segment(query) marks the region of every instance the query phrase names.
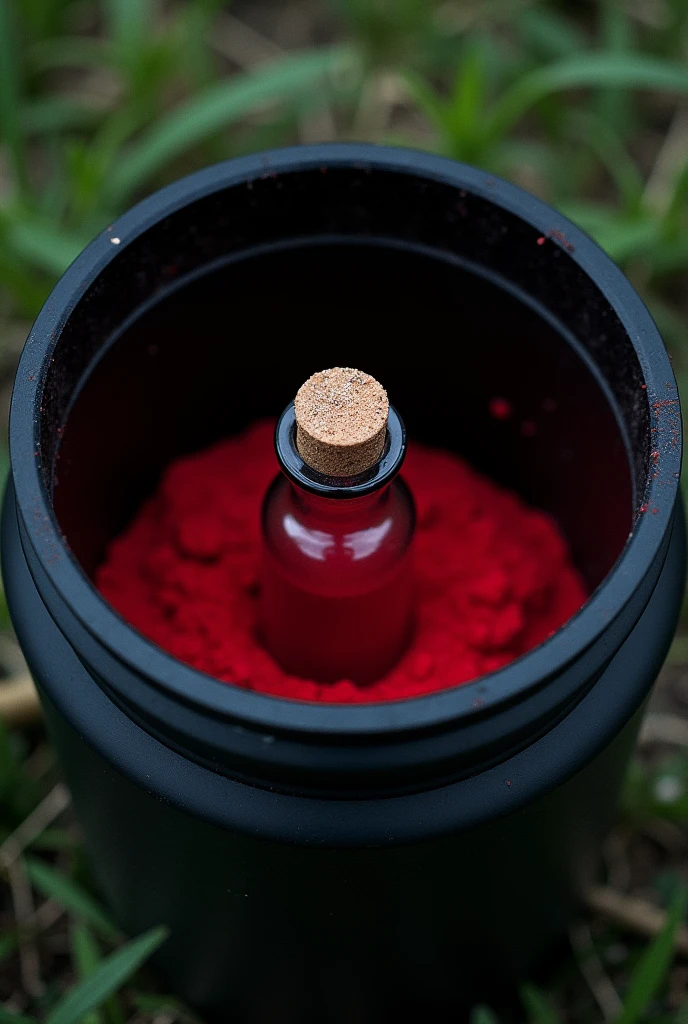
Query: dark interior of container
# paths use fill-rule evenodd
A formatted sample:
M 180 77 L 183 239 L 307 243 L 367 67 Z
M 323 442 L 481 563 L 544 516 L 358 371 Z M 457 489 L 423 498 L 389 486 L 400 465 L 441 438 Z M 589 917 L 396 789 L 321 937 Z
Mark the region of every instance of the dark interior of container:
M 53 489 L 56 517 L 76 557 L 91 577 L 110 539 L 124 527 L 171 459 L 236 431 L 256 417 L 279 414 L 309 374 L 332 365 L 355 365 L 380 379 L 407 424 L 410 437 L 458 451 L 478 467 L 554 515 L 563 528 L 590 589 L 600 583 L 622 551 L 642 489 L 648 434 L 639 367 L 631 345 L 609 306 L 561 244 L 483 200 L 397 174 L 342 172 L 291 175 L 229 190 L 184 209 L 122 250 L 82 299 L 60 339 L 45 390 L 43 427 L 46 481 Z M 494 398 L 507 401 L 512 413 L 505 419 L 494 416 Z M 388 178 L 393 200 L 377 178 Z

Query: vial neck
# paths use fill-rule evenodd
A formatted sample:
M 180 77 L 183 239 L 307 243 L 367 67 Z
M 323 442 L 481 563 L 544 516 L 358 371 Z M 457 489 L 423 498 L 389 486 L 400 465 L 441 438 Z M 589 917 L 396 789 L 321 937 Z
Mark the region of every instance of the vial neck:
M 296 422 L 293 402 L 282 415 L 276 427 L 275 440 L 276 454 L 282 470 L 296 490 L 299 501 L 310 499 L 326 500 L 327 504 L 319 507 L 326 511 L 331 505 L 340 504 L 349 508 L 348 516 L 355 507 L 350 503 L 370 499 L 374 502 L 383 501 L 390 484 L 401 468 L 406 452 L 406 432 L 402 421 L 396 410 L 390 407 L 384 448 L 380 459 L 364 473 L 350 478 L 324 476 L 305 463 L 296 445 Z
M 352 495 L 343 499 L 327 497 L 308 491 L 292 481 L 290 481 L 293 498 L 302 512 L 309 515 L 314 515 L 323 521 L 343 521 L 358 520 L 365 517 L 386 504 L 389 498 L 390 482 L 383 483 L 378 490 L 361 496 Z

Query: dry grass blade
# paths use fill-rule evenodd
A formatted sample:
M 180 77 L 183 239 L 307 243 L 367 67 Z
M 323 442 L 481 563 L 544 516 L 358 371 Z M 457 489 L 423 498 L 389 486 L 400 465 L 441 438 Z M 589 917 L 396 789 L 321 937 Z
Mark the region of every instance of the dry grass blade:
M 673 822 L 658 817 L 642 823 L 639 827 L 641 832 L 673 857 L 682 857 L 688 850 L 688 836 L 683 829 Z
M 600 959 L 594 947 L 590 930 L 586 922 L 580 921 L 571 927 L 569 934 L 571 945 L 577 960 L 579 968 L 597 1004 L 606 1020 L 613 1020 L 620 1013 L 623 1004 Z
M 639 744 L 659 743 L 667 743 L 682 746 L 688 746 L 688 721 L 673 714 L 659 713 L 651 713 L 646 716 L 641 727 L 639 739 Z
M 54 900 L 50 899 L 43 902 L 35 911 L 33 923 L 33 928 L 36 933 L 49 929 L 60 920 L 65 913 L 65 908 Z
M 15 920 L 20 937 L 19 955 L 20 973 L 25 992 L 34 998 L 39 998 L 45 990 L 40 974 L 40 960 L 38 950 L 32 935 L 32 927 L 35 917 L 32 893 L 20 859 L 15 859 L 5 868 L 9 884 L 12 900 Z
M 0 868 L 7 870 L 21 855 L 24 850 L 69 806 L 70 798 L 68 790 L 63 784 L 59 783 L 51 791 L 6 840 L 0 846 Z
M 611 888 L 618 891 L 624 891 L 630 887 L 632 878 L 629 857 L 629 838 L 625 831 L 619 830 L 614 830 L 608 836 L 603 845 L 603 857 L 607 872 L 608 883 Z
M 608 918 L 621 928 L 645 937 L 656 937 L 666 925 L 667 913 L 645 900 L 629 896 L 608 887 L 599 886 L 589 890 L 585 897 L 585 903 L 589 910 Z M 688 956 L 688 927 L 681 925 L 676 933 L 675 950 L 684 957 Z
M 285 52 L 279 45 L 231 14 L 226 12 L 213 21 L 212 31 L 208 40 L 209 44 L 216 52 L 241 68 L 249 70 L 262 64 L 268 63 L 283 56 Z
M 644 201 L 648 208 L 660 216 L 665 212 L 670 202 L 676 178 L 685 165 L 688 151 L 688 105 L 682 104 L 676 112 L 660 149 L 648 178 L 644 194 Z
M 17 930 L 23 939 L 19 946 L 19 969 L 25 990 L 36 999 L 43 994 L 44 986 L 41 977 L 38 949 L 32 937 L 36 924 L 36 913 L 34 907 L 34 900 L 21 858 L 24 851 L 70 803 L 70 796 L 65 785 L 58 783 L 32 813 L 19 825 L 0 847 L 0 868 L 7 876 Z
M 382 71 L 370 77 L 361 92 L 361 97 L 354 124 L 354 134 L 356 138 L 375 140 L 387 130 L 393 108 L 398 104 L 408 103 L 408 92 L 401 76 L 396 73 L 388 71 Z
M 24 725 L 36 720 L 40 717 L 41 709 L 37 692 L 33 681 L 30 675 L 27 673 L 0 683 L 0 717 L 10 725 Z
M 284 56 L 287 51 L 278 44 L 239 19 L 229 13 L 225 12 L 214 21 L 213 28 L 208 40 L 209 45 L 219 54 L 244 70 L 250 70 Z M 325 105 L 299 118 L 299 141 L 304 144 L 335 140 L 337 136 L 336 126 L 329 106 Z
M 36 921 L 32 892 L 21 861 L 21 855 L 28 845 L 36 838 L 66 809 L 70 801 L 69 793 L 64 785 L 58 784 L 35 809 L 0 846 L 0 869 L 7 875 L 18 932 L 22 938 L 19 950 L 20 973 L 25 991 L 36 999 L 45 991 L 40 975 L 40 963 L 38 950 L 33 939 Z
M 337 130 L 331 110 L 326 105 L 300 118 L 298 130 L 299 140 L 302 144 L 331 141 L 337 140 Z

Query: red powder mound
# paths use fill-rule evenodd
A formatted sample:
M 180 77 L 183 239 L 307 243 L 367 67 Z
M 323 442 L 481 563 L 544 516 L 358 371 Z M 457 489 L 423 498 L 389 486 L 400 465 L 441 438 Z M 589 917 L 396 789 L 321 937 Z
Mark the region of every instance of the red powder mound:
M 451 453 L 411 444 L 403 472 L 417 502 L 418 520 L 415 548 L 418 595 L 418 620 L 415 638 L 407 653 L 389 675 L 364 689 L 348 681 L 321 685 L 285 674 L 256 639 L 259 545 L 259 510 L 266 487 L 277 471 L 271 423 L 261 421 L 241 435 L 179 460 L 169 466 L 154 497 L 144 505 L 132 524 L 111 546 L 96 579 L 100 590 L 123 617 L 145 635 L 183 661 L 218 679 L 262 692 L 309 701 L 358 702 L 392 700 L 454 686 L 500 668 L 547 638 L 581 606 L 587 596 L 557 525 L 545 514 L 527 507 L 517 496 L 498 487 Z

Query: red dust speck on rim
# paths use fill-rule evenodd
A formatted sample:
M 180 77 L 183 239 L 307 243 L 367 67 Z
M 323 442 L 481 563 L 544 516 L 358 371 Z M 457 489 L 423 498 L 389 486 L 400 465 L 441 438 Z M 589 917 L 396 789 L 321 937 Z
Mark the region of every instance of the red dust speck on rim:
M 478 474 L 454 454 L 411 444 L 403 473 L 416 498 L 418 516 L 415 549 L 418 614 L 414 641 L 394 669 L 378 681 L 363 688 L 348 681 L 321 684 L 287 675 L 262 648 L 256 636 L 260 537 L 259 512 L 264 492 L 276 472 L 272 423 L 260 422 L 242 434 L 170 464 L 155 495 L 142 508 L 129 529 L 113 542 L 96 578 L 100 590 L 125 619 L 175 657 L 218 679 L 265 693 L 302 700 L 347 703 L 394 700 L 455 686 L 500 668 L 551 636 L 586 600 L 586 592 L 557 526 L 545 513 L 527 507 L 521 499 Z
M 575 246 L 570 242 L 568 240 L 562 231 L 557 229 L 549 229 L 547 233 L 546 237 L 555 240 L 564 249 L 571 254 L 575 251 Z
M 498 420 L 506 420 L 510 418 L 513 412 L 512 404 L 507 399 L 500 397 L 495 397 L 490 400 L 488 408 L 491 417 Z

